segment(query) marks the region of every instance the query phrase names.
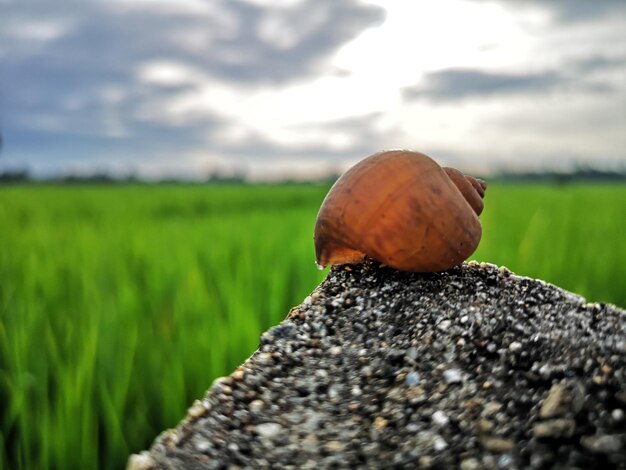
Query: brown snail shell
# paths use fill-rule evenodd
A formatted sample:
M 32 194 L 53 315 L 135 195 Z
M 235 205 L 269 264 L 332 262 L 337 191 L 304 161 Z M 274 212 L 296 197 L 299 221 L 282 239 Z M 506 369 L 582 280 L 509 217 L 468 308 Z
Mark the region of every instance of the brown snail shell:
M 322 266 L 362 262 L 367 256 L 398 270 L 420 272 L 431 272 L 449 269 L 459 264 L 470 256 L 478 246 L 482 230 L 478 216 L 482 211 L 486 182 L 466 175 L 452 168 L 443 168 L 427 155 L 412 151 L 398 150 L 377 153 L 359 162 L 336 181 L 323 202 L 317 217 L 314 236 L 317 264 Z

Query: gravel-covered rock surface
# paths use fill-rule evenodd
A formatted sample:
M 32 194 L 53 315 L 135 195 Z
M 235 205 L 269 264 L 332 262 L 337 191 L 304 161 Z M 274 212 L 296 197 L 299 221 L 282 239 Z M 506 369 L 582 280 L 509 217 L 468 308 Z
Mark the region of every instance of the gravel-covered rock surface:
M 626 312 L 613 306 L 585 303 L 585 299 L 543 282 L 517 276 L 493 265 L 472 263 L 438 274 L 402 273 L 370 262 L 362 266 L 334 268 L 322 285 L 282 322 L 262 335 L 259 350 L 230 376 L 216 380 L 204 399 L 192 405 L 186 418 L 176 429 L 164 432 L 147 452 L 129 458 L 130 469 L 345 468 L 459 468 L 463 470 L 513 468 L 626 468 Z

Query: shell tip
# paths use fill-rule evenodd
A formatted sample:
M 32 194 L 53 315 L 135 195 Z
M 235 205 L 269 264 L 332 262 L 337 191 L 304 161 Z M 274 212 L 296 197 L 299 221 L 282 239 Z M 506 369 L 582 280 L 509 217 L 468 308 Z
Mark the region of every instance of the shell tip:
M 324 266 L 323 266 L 317 262 L 315 262 L 315 264 L 318 270 L 323 270 L 324 268 Z

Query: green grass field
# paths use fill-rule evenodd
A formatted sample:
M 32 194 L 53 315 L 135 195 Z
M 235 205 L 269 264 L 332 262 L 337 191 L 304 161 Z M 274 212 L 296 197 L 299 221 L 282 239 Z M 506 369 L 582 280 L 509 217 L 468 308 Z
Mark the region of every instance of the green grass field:
M 201 397 L 216 376 L 225 375 L 255 351 L 261 331 L 278 322 L 320 282 L 326 273 L 315 270 L 312 236 L 315 215 L 328 187 L 310 186 L 43 186 L 0 187 L 0 469 L 123 468 L 128 454 L 146 448 L 161 430 L 176 425 L 193 399 Z M 626 306 L 626 186 L 493 186 L 487 191 L 483 241 L 473 258 L 505 265 L 520 275 L 538 277 L 584 295 L 591 301 L 604 301 Z

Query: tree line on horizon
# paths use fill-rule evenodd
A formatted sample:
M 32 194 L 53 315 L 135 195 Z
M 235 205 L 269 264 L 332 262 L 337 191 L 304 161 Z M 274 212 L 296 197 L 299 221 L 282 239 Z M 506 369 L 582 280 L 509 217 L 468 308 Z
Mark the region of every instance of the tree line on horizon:
M 189 179 L 173 176 L 169 176 L 159 179 L 145 179 L 135 173 L 121 176 L 104 171 L 99 171 L 89 174 L 80 174 L 70 173 L 47 177 L 36 177 L 27 169 L 6 169 L 0 171 L 0 184 L 33 183 L 86 184 L 122 184 L 126 183 L 149 184 L 165 184 L 170 183 L 193 184 L 246 184 L 251 183 L 243 173 L 222 174 L 218 172 L 209 173 L 204 179 Z M 573 167 L 571 171 L 538 170 L 522 172 L 503 170 L 490 177 L 486 177 L 487 180 L 509 182 L 546 182 L 562 184 L 578 181 L 618 182 L 626 181 L 626 164 L 614 169 L 600 169 L 589 165 Z M 311 183 L 332 183 L 338 179 L 341 173 L 337 172 L 322 178 L 302 181 L 287 178 L 277 180 L 276 183 L 306 184 Z

